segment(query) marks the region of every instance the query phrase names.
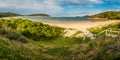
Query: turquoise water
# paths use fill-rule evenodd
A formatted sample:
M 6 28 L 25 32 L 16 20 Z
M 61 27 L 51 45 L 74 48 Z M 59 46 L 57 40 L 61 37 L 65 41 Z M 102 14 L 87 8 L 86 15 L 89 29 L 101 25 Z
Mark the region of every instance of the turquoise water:
M 90 18 L 84 17 L 47 17 L 35 16 L 19 16 L 19 18 L 30 19 L 30 20 L 39 21 L 61 21 L 62 23 L 62 21 L 66 22 L 79 21 L 94 21 L 89 19 Z

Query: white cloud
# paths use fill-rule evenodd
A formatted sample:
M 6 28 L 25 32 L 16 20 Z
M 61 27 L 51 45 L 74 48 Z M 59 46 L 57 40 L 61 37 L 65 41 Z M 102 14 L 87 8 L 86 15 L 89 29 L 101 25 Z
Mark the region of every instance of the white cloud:
M 94 10 L 96 11 L 90 10 L 85 10 L 87 11 L 82 11 L 78 13 L 76 12 L 72 13 L 74 12 L 64 14 L 64 18 L 65 17 L 70 17 L 68 16 L 72 17 L 79 16 L 91 15 L 96 14 L 104 11 L 102 10 Z M 63 14 L 61 14 L 62 15 L 63 17 Z
M 103 3 L 102 0 L 70 0 L 71 2 L 81 4 L 98 4 Z
M 118 6 L 117 9 L 117 11 L 120 11 L 120 6 Z
M 23 8 L 34 9 L 38 9 L 43 8 L 44 9 L 45 8 L 52 9 L 55 8 L 53 9 L 59 8 L 57 9 L 62 9 L 62 7 L 58 4 L 64 2 L 73 3 L 86 4 L 91 4 L 102 3 L 102 0 L 0 0 L 0 7 L 5 7 L 10 8 L 8 7 L 17 8 Z
M 79 6 L 81 7 L 81 3 L 83 5 L 99 4 L 103 3 L 102 0 L 0 0 L 0 8 L 4 8 L 17 9 L 28 9 L 39 10 L 41 12 L 51 14 L 57 14 L 63 12 L 65 8 L 61 6 L 61 3 L 68 2 L 66 3 L 71 3 L 80 4 Z
M 91 2 L 98 3 L 103 3 L 102 0 L 90 0 Z
M 55 12 L 53 13 L 61 12 L 63 8 L 54 1 L 48 0 L 41 1 L 39 0 L 0 0 L 0 6 L 1 8 L 5 8 L 18 9 L 33 9 L 42 11 L 48 13 L 52 13 Z

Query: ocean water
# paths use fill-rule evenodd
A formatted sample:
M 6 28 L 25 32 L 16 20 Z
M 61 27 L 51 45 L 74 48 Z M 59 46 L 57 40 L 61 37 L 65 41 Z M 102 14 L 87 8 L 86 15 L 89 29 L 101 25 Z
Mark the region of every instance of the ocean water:
M 91 20 L 87 17 L 47 17 L 35 16 L 20 16 L 17 18 L 31 19 L 29 20 L 38 21 L 42 21 L 46 22 L 44 21 L 57 22 L 70 22 L 77 21 L 75 22 L 79 21 L 83 21 L 81 22 L 86 21 L 94 21 L 92 20 Z

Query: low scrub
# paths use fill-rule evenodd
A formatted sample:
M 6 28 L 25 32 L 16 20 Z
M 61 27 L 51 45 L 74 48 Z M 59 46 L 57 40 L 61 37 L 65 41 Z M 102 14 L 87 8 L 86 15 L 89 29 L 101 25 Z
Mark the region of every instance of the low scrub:
M 33 22 L 29 20 L 17 19 L 9 19 L 11 20 L 0 19 L 0 28 L 2 31 L 6 30 L 6 32 L 9 28 L 11 31 L 15 31 L 20 33 L 24 36 L 30 39 L 35 40 L 40 40 L 42 38 L 50 38 L 48 39 L 60 37 L 64 36 L 64 28 L 57 27 L 55 26 L 51 26 L 44 24 L 43 24 L 40 22 Z M 4 29 L 4 30 L 1 29 L 5 28 Z
M 120 22 L 116 22 L 118 23 L 108 24 L 110 25 L 101 26 L 93 28 L 90 28 L 88 29 L 91 33 L 96 34 L 97 34 L 107 29 L 111 28 L 116 29 L 120 29 Z

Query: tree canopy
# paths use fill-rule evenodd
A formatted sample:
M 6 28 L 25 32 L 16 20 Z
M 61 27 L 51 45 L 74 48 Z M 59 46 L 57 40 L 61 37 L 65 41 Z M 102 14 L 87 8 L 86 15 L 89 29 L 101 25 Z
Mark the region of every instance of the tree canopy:
M 31 15 L 27 15 L 30 16 L 51 16 L 47 14 L 29 14 Z
M 99 18 L 112 19 L 120 19 L 120 11 L 106 11 L 108 12 L 103 12 L 98 14 L 92 15 L 91 18 Z
M 51 15 L 45 14 L 36 14 L 24 15 L 19 14 L 15 13 L 7 12 L 1 12 L 0 15 L 0 17 L 8 17 L 21 16 L 47 16 L 47 17 Z
M 18 16 L 22 16 L 19 14 L 7 12 L 5 13 L 0 13 L 0 17 L 9 17 Z

